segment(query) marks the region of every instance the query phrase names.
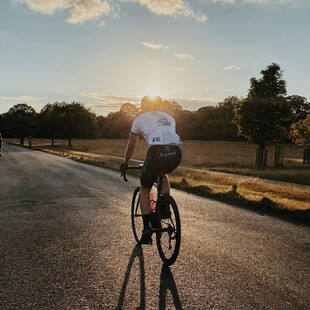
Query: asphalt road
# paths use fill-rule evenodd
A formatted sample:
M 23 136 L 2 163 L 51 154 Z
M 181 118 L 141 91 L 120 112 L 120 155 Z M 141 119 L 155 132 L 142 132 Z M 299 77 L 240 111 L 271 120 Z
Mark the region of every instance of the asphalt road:
M 310 228 L 306 227 L 199 197 L 173 190 L 172 193 L 179 205 L 182 222 L 182 240 L 181 251 L 176 263 L 169 268 L 163 267 L 155 245 L 137 248 L 131 231 L 130 214 L 131 193 L 139 181 L 131 177 L 128 183 L 123 182 L 118 173 L 72 161 L 68 159 L 4 144 L 3 155 L 0 160 L 0 310 L 33 309 L 235 309 L 310 309 Z

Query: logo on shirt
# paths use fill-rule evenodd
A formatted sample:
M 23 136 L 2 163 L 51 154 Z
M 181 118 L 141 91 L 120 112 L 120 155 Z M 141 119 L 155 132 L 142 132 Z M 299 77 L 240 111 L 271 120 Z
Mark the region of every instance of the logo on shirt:
M 166 118 L 162 116 L 161 116 L 157 122 L 158 125 L 161 126 L 170 126 L 171 124 L 171 122 Z

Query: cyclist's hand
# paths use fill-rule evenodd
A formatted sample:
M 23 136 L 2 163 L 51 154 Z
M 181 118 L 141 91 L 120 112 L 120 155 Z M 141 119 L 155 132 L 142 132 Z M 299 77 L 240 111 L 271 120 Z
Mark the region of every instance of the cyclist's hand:
M 125 174 L 127 167 L 128 169 L 128 164 L 122 163 L 120 166 L 121 177 Z

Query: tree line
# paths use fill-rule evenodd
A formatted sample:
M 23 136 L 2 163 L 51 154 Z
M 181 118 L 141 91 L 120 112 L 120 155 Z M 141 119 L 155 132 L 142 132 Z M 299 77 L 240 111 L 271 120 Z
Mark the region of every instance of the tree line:
M 184 110 L 181 105 L 174 101 L 164 100 L 160 109 L 172 114 L 176 120 L 178 134 L 185 140 L 249 141 L 258 145 L 257 162 L 257 168 L 264 168 L 267 156 L 267 147 L 272 143 L 278 144 L 279 162 L 281 166 L 281 143 L 291 141 L 304 146 L 309 151 L 310 143 L 310 105 L 306 98 L 298 95 L 287 95 L 286 82 L 282 77 L 283 71 L 278 64 L 272 63 L 259 73 L 263 76 L 259 79 L 251 78 L 248 94 L 244 99 L 233 96 L 226 98 L 215 106 L 205 106 L 195 111 Z M 68 145 L 72 146 L 72 138 L 127 138 L 134 118 L 141 112 L 140 108 L 129 102 L 124 103 L 118 112 L 112 112 L 106 116 L 98 116 L 83 104 L 78 102 L 67 103 L 62 101 L 51 104 L 46 104 L 38 114 L 31 106 L 24 103 L 18 104 L 10 108 L 8 112 L 0 115 L 0 131 L 3 137 L 19 138 L 22 145 L 25 138 L 31 136 L 41 138 L 50 138 L 53 145 L 55 139 L 68 139 Z M 305 155 L 305 161 L 310 162 L 310 151 Z

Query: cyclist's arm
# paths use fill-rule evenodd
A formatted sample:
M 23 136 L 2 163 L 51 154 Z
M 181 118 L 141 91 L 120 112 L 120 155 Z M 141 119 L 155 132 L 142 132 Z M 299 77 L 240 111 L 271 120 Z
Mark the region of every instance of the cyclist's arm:
M 136 145 L 139 138 L 139 135 L 131 132 L 129 136 L 129 138 L 125 152 L 124 160 L 124 164 L 128 164 L 129 161 L 132 155 Z

